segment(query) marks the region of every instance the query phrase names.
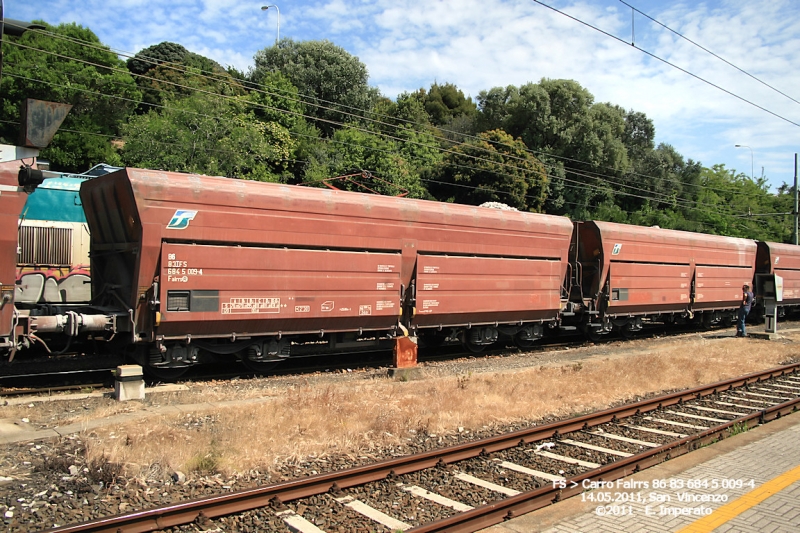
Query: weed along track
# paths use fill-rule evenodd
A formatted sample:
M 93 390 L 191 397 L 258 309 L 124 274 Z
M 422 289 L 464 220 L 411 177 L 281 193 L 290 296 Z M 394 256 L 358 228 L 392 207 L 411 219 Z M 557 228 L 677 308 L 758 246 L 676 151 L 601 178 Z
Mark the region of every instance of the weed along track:
M 299 531 L 303 532 L 362 531 L 466 532 L 475 531 L 587 491 L 600 499 L 604 489 L 637 489 L 626 476 L 797 410 L 800 403 L 800 367 L 798 363 L 561 421 L 466 443 L 352 468 L 256 488 L 193 500 L 53 529 L 59 532 L 134 532 L 165 530 L 182 531 L 219 528 L 223 531 Z M 640 492 L 626 498 L 641 498 Z

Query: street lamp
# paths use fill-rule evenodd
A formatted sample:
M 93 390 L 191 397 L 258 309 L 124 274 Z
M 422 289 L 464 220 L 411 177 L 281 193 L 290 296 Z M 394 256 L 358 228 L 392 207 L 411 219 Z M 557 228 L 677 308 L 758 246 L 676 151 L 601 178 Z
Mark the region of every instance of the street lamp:
M 266 6 L 262 6 L 261 9 L 262 11 L 266 11 L 270 8 L 274 8 L 277 12 L 277 26 L 276 41 L 276 45 L 277 45 L 279 41 L 280 25 L 280 11 L 277 5 L 270 5 Z
M 754 179 L 753 166 L 753 152 L 752 148 L 747 145 L 736 144 L 735 147 L 739 148 L 744 147 L 750 149 L 751 153 L 751 181 L 755 180 Z

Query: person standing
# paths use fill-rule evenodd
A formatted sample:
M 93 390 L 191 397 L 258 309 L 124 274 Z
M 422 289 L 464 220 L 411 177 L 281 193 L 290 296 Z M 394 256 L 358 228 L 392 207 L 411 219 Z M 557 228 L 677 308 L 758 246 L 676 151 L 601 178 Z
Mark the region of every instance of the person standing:
M 750 290 L 749 284 L 745 283 L 742 288 L 743 293 L 742 296 L 742 301 L 738 312 L 737 333 L 736 337 L 746 337 L 746 318 L 752 306 L 754 296 Z

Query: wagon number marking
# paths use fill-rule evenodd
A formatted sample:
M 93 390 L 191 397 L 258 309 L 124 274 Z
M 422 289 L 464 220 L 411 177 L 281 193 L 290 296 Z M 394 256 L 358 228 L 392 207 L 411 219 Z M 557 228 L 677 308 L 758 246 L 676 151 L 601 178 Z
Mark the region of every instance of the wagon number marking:
M 178 260 L 175 253 L 168 254 L 167 271 L 167 282 L 188 283 L 190 276 L 203 276 L 203 269 L 193 268 L 189 268 L 188 261 Z

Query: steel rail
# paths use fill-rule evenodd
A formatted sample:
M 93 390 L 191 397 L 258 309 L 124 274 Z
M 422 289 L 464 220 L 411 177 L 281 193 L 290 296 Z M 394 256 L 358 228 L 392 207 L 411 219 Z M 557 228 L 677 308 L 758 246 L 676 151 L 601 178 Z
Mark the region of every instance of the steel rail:
M 743 416 L 718 426 L 665 445 L 569 478 L 565 482 L 569 487 L 560 488 L 552 484 L 512 497 L 494 502 L 444 519 L 407 530 L 408 533 L 471 533 L 542 508 L 579 494 L 584 491 L 582 483 L 585 480 L 602 481 L 611 481 L 631 475 L 671 459 L 685 454 L 729 436 L 730 430 L 736 425 L 757 420 L 757 425 L 789 414 L 798 410 L 800 403 L 800 397 L 755 413 Z
M 90 383 L 86 384 L 46 387 L 23 389 L 4 390 L 0 389 L 0 397 L 10 397 L 25 396 L 39 394 L 49 394 L 55 392 L 63 392 L 67 391 L 104 388 L 106 386 L 101 383 Z
M 153 531 L 191 523 L 200 520 L 247 511 L 266 506 L 274 501 L 285 502 L 339 490 L 433 467 L 439 464 L 448 464 L 550 438 L 557 438 L 561 435 L 725 391 L 734 388 L 788 374 L 800 368 L 800 362 L 638 402 L 608 409 L 599 412 L 450 447 L 282 483 L 172 504 L 47 530 L 51 533 L 82 532 L 133 533 Z M 700 433 L 601 467 L 566 480 L 576 482 L 577 486 L 561 489 L 548 486 L 489 504 L 409 531 L 420 532 L 470 532 L 501 522 L 507 518 L 530 512 L 581 492 L 581 480 L 592 478 L 610 480 L 629 475 L 706 444 L 735 424 L 755 420 L 762 422 L 781 416 L 796 409 L 800 402 L 797 398 Z

